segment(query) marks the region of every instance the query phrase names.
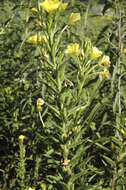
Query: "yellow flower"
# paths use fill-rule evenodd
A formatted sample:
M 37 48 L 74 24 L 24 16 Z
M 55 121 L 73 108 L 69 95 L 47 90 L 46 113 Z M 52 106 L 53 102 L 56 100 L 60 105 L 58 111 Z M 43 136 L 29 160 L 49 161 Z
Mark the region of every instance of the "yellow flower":
M 124 136 L 126 133 L 123 129 L 120 129 L 120 131 Z
M 92 47 L 91 58 L 91 59 L 95 59 L 101 56 L 102 55 L 102 51 L 101 51 L 96 47 Z
M 62 3 L 59 8 L 59 10 L 63 10 L 67 8 L 68 4 L 69 3 Z
M 19 138 L 20 141 L 23 141 L 26 137 L 24 135 L 20 135 Z
M 5 88 L 5 92 L 8 93 L 12 92 L 11 91 L 11 87 L 9 86 Z
M 108 69 L 105 68 L 104 71 L 103 71 L 98 74 L 103 75 L 109 79 L 110 78 L 110 74 L 108 70 Z
M 36 190 L 33 188 L 29 187 L 28 190 Z
M 44 100 L 42 98 L 38 98 L 37 101 L 37 107 L 38 105 L 42 106 L 44 104 Z
M 68 46 L 65 52 L 67 54 L 71 54 L 77 56 L 79 55 L 81 51 L 80 52 L 79 46 L 80 45 L 76 43 L 72 43 L 69 45 Z
M 38 15 L 38 10 L 36 8 L 32 8 L 31 10 L 34 15 Z
M 41 188 L 44 190 L 48 189 L 46 188 L 46 184 L 45 183 L 41 183 Z
M 42 6 L 48 13 L 58 10 L 56 9 L 62 10 L 66 8 L 68 4 L 69 3 L 62 3 L 58 0 L 45 0 L 44 2 L 40 3 L 41 8 Z
M 35 44 L 33 45 L 37 45 L 37 42 L 41 43 L 45 41 L 46 41 L 46 37 L 43 35 L 38 35 L 36 34 L 28 38 L 27 42 L 30 43 Z
M 123 51 L 126 55 L 126 49 L 125 49 Z
M 37 108 L 40 113 L 42 111 L 42 107 L 40 107 L 44 104 L 44 100 L 42 98 L 38 98 L 37 101 Z
M 71 14 L 68 21 L 68 25 L 72 25 L 79 20 L 80 20 L 80 13 L 71 13 Z
M 107 56 L 104 55 L 100 61 L 97 63 L 100 65 L 105 65 L 110 66 L 110 58 L 111 57 Z

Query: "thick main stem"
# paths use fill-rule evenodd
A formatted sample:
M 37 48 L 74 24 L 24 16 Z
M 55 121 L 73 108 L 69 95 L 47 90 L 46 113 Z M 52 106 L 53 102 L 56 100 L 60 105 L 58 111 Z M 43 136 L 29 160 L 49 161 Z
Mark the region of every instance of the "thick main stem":
M 69 153 L 69 149 L 67 143 L 65 143 L 65 144 L 61 146 L 63 150 L 63 164 L 66 169 L 66 171 L 69 178 L 71 175 L 71 169 L 69 165 L 70 160 L 69 159 L 68 157 Z M 71 180 L 71 178 L 70 178 L 67 183 L 67 190 L 74 190 L 74 185 Z M 67 136 L 67 132 L 65 123 L 63 120 L 63 138 L 66 138 Z

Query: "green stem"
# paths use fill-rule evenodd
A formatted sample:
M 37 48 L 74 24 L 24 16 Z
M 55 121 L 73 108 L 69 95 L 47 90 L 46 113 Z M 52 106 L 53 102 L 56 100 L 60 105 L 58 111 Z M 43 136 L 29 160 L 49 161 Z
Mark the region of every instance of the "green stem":
M 43 126 L 44 128 L 45 126 L 45 125 L 42 118 L 41 113 L 40 111 L 39 114 L 40 120 Z
M 20 159 L 18 169 L 18 174 L 20 181 L 19 182 L 21 189 L 22 190 L 24 190 L 25 186 L 25 171 L 26 173 L 25 168 L 25 148 L 23 144 L 23 141 L 21 141 L 19 142 L 20 152 Z
M 69 165 L 69 161 L 70 161 L 68 158 L 69 153 L 69 149 L 67 143 L 64 145 L 62 145 L 63 153 L 63 165 L 65 166 L 67 173 L 68 177 L 70 177 L 70 178 L 67 183 L 67 190 L 74 190 L 74 185 L 71 180 L 71 173 L 72 173 L 71 169 Z M 63 138 L 67 137 L 67 132 L 65 123 L 63 120 Z

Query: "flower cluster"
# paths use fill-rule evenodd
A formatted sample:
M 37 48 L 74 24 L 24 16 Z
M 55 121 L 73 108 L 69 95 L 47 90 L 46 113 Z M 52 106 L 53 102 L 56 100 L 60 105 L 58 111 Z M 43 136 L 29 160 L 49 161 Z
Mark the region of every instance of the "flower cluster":
M 99 74 L 108 78 L 109 79 L 110 78 L 110 74 L 108 69 L 111 63 L 110 61 L 110 57 L 105 55 L 104 55 L 98 63 L 99 66 L 103 66 L 104 67 L 104 71 L 100 72 Z
M 102 55 L 102 51 L 101 51 L 96 47 L 92 47 L 91 55 L 90 56 L 92 60 L 97 58 L 101 56 Z
M 97 63 L 100 65 L 110 66 L 110 57 L 105 55 L 104 55 L 100 61 Z
M 37 45 L 37 43 L 42 43 L 46 41 L 46 36 L 44 35 L 38 35 L 36 34 L 28 38 L 27 42 L 32 44 Z
M 72 43 L 70 44 L 69 44 L 65 52 L 67 54 L 71 54 L 77 56 L 80 54 L 79 44 L 77 43 Z

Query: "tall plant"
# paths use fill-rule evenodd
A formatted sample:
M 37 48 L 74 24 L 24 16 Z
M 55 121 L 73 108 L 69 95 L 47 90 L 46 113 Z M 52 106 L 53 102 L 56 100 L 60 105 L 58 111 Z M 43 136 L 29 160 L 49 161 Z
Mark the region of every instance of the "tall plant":
M 37 107 L 43 131 L 47 137 L 49 143 L 45 155 L 43 155 L 43 159 L 47 161 L 47 171 L 45 179 L 45 183 L 47 183 L 48 189 L 58 189 L 60 188 L 70 190 L 86 188 L 92 180 L 100 171 L 91 164 L 94 156 L 90 154 L 88 156 L 88 150 L 95 144 L 102 149 L 107 150 L 104 146 L 100 145 L 100 142 L 104 140 L 101 138 L 98 142 L 90 139 L 88 135 L 91 129 L 95 131 L 95 123 L 93 123 L 94 118 L 98 113 L 102 106 L 102 103 L 98 103 L 97 100 L 99 97 L 98 91 L 104 83 L 105 79 L 109 79 L 110 75 L 108 69 L 110 65 L 110 60 L 109 56 L 105 55 L 96 47 L 92 46 L 90 39 L 86 38 L 84 41 L 79 39 L 80 43 L 76 37 L 70 44 L 64 41 L 64 33 L 70 31 L 73 26 L 80 18 L 80 13 L 71 13 L 70 15 L 64 23 L 61 22 L 61 16 L 69 5 L 66 3 L 62 3 L 59 1 L 49 1 L 47 0 L 39 4 L 39 9 L 32 8 L 33 13 L 38 18 L 37 25 L 39 28 L 38 32 L 28 38 L 27 42 L 33 44 L 39 48 L 41 58 L 43 78 L 41 80 L 41 84 L 44 88 L 43 95 L 37 102 Z M 44 104 L 39 103 L 43 100 Z M 105 98 L 102 102 L 106 102 Z M 83 183 L 81 180 L 83 175 Z M 43 138 L 41 134 L 38 135 Z M 58 23 L 62 23 L 59 26 Z

